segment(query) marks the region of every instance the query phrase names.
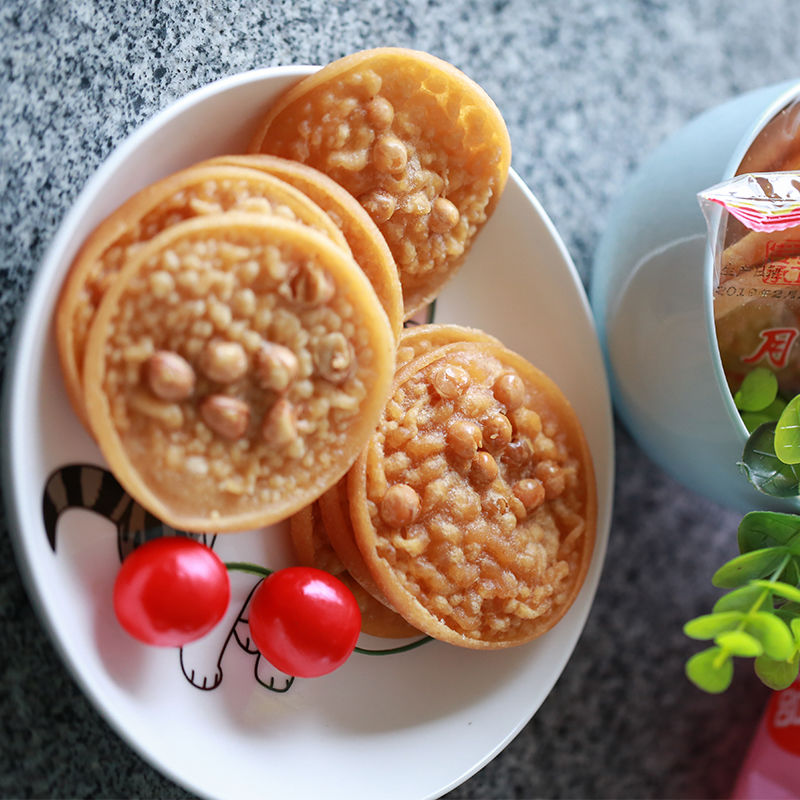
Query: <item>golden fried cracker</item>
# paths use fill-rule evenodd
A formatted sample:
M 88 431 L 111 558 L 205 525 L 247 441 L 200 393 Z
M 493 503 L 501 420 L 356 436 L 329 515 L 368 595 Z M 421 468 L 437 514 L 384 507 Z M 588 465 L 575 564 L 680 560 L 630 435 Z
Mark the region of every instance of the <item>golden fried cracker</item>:
M 398 342 L 398 348 L 396 356 L 396 369 L 398 370 L 417 357 L 437 348 L 456 343 L 461 343 L 473 341 L 478 342 L 482 341 L 500 344 L 499 340 L 487 333 L 479 329 L 453 324 L 428 323 L 409 327 L 404 329 Z
M 365 633 L 376 637 L 394 639 L 400 639 L 419 636 L 421 632 L 413 627 L 401 616 L 367 592 L 361 584 L 355 580 L 349 572 L 344 572 L 339 577 L 351 591 L 355 597 L 361 612 L 362 623 L 361 630 Z
M 265 213 L 304 223 L 324 233 L 345 250 L 350 250 L 341 232 L 328 216 L 302 193 L 290 185 L 260 171 L 222 165 L 186 168 L 148 186 L 131 197 L 99 225 L 87 239 L 74 261 L 62 289 L 56 313 L 58 351 L 68 394 L 75 411 L 86 424 L 81 385 L 85 342 L 97 308 L 105 292 L 138 247 L 166 228 L 185 219 L 232 210 Z
M 318 501 L 322 520 L 330 545 L 347 570 L 364 589 L 384 605 L 390 605 L 371 575 L 357 546 L 350 518 L 346 476 L 320 497 Z
M 507 180 L 511 152 L 509 136 L 501 114 L 486 92 L 454 66 L 426 53 L 400 48 L 379 48 L 350 55 L 329 64 L 292 87 L 271 106 L 251 142 L 250 151 L 268 153 L 299 161 L 321 170 L 351 193 L 372 216 L 390 247 L 399 272 L 407 318 L 431 300 L 462 263 L 474 239 L 495 208 Z
M 341 230 L 350 248 L 354 259 L 368 277 L 386 312 L 396 336 L 400 334 L 403 321 L 402 293 L 395 263 L 384 238 L 371 218 L 355 199 L 324 173 L 298 162 L 263 154 L 253 154 L 241 156 L 225 156 L 213 159 L 206 163 L 224 163 L 262 170 L 290 184 L 305 194 L 317 205 L 324 210 Z
M 344 566 L 331 545 L 321 519 L 317 501 L 301 509 L 291 516 L 289 520 L 289 530 L 294 552 L 300 565 L 320 569 L 339 577 L 346 571 Z
M 94 434 L 113 473 L 131 495 L 168 525 L 190 531 L 236 531 L 266 525 L 289 516 L 335 483 L 349 467 L 376 424 L 392 381 L 395 343 L 388 320 L 364 274 L 344 251 L 310 227 L 261 215 L 228 212 L 175 224 L 140 248 L 102 298 L 87 341 L 84 371 L 84 398 Z
M 377 600 L 362 587 L 345 569 L 332 547 L 320 513 L 319 504 L 315 502 L 290 517 L 290 532 L 294 549 L 300 563 L 305 566 L 318 568 L 337 576 L 353 593 L 360 608 L 362 622 L 361 631 L 370 635 L 385 638 L 405 638 L 419 634 L 395 612 Z
M 591 456 L 578 420 L 557 385 L 524 359 L 500 345 L 482 342 L 446 346 L 416 359 L 401 369 L 375 434 L 348 474 L 348 490 L 356 541 L 372 576 L 397 611 L 413 626 L 438 639 L 469 648 L 490 649 L 522 644 L 549 630 L 568 610 L 585 579 L 595 540 L 596 494 Z

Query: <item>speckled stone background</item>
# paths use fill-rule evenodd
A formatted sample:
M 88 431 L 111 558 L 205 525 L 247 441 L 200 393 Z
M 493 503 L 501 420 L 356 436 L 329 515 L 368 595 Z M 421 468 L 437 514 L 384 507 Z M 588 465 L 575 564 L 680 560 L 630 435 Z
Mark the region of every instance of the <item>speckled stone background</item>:
M 425 49 L 458 65 L 485 87 L 505 114 L 514 148 L 514 164 L 551 215 L 587 284 L 608 205 L 649 150 L 696 114 L 749 89 L 800 76 L 797 37 L 800 7 L 794 0 L 540 0 L 368 0 L 216 0 L 155 0 L 145 3 L 94 0 L 2 0 L 0 14 L 0 358 L 6 362 L 10 334 L 37 266 L 64 213 L 97 166 L 126 135 L 172 100 L 213 79 L 258 66 L 291 63 L 320 63 L 368 46 L 391 44 Z M 680 632 L 683 621 L 706 610 L 716 597 L 708 579 L 718 564 L 735 553 L 734 532 L 739 517 L 695 495 L 665 477 L 618 424 L 615 510 L 607 559 L 595 606 L 570 663 L 540 711 L 504 752 L 448 796 L 454 798 L 725 798 L 768 694 L 746 668 L 738 673 L 733 688 L 721 698 L 701 695 L 683 678 L 683 663 L 695 648 Z M 181 798 L 190 796 L 140 760 L 96 713 L 62 665 L 33 612 L 18 576 L 5 523 L 0 540 L 0 791 L 3 797 Z

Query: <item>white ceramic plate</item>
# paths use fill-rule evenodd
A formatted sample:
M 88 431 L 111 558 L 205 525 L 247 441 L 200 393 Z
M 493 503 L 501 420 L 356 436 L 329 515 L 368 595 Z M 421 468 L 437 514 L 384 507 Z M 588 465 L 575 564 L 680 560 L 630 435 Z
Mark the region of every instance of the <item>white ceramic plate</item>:
M 118 732 L 157 769 L 197 794 L 215 798 L 281 797 L 420 798 L 436 797 L 462 782 L 501 750 L 538 709 L 565 666 L 586 620 L 599 578 L 609 530 L 613 474 L 613 431 L 606 377 L 588 303 L 567 252 L 540 205 L 514 173 L 492 220 L 482 233 L 461 273 L 438 301 L 436 319 L 483 327 L 547 371 L 563 388 L 583 422 L 595 460 L 599 500 L 598 543 L 585 585 L 572 609 L 556 628 L 532 644 L 502 652 L 473 652 L 433 642 L 413 650 L 380 657 L 356 654 L 338 671 L 322 679 L 289 681 L 244 647 L 247 632 L 235 621 L 255 579 L 237 574 L 230 617 L 206 638 L 180 651 L 138 645 L 117 626 L 109 599 L 119 562 L 118 531 L 109 516 L 80 507 L 95 503 L 104 460 L 69 408 L 57 361 L 52 321 L 59 286 L 82 239 L 99 220 L 136 189 L 172 171 L 211 155 L 242 151 L 255 121 L 273 96 L 312 68 L 295 67 L 254 71 L 210 84 L 164 111 L 122 144 L 89 182 L 59 230 L 40 269 L 20 323 L 4 396 L 7 443 L 3 465 L 8 510 L 19 566 L 38 611 L 64 659 L 87 694 Z M 275 568 L 290 563 L 286 531 L 218 536 L 215 546 L 224 560 L 248 560 Z M 68 505 L 47 537 L 42 497 L 48 476 L 68 465 L 82 465 L 53 479 L 49 494 L 57 505 Z M 392 647 L 392 642 L 361 637 L 360 645 L 370 648 Z

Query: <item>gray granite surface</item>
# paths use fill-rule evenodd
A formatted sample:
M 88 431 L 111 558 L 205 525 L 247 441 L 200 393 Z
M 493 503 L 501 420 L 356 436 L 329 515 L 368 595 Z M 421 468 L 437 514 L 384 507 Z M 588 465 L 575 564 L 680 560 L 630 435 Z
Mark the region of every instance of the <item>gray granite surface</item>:
M 10 334 L 37 266 L 63 215 L 93 171 L 123 138 L 170 101 L 218 77 L 264 65 L 323 62 L 365 47 L 391 43 L 427 50 L 461 67 L 489 91 L 507 120 L 514 149 L 513 163 L 552 217 L 587 284 L 591 281 L 592 258 L 609 204 L 649 150 L 699 112 L 750 89 L 797 77 L 800 6 L 793 0 L 485 0 L 259 0 L 154 0 L 142 3 L 97 0 L 1 0 L 0 21 L 0 359 L 7 356 Z M 768 694 L 745 667 L 726 696 L 710 697 L 695 690 L 683 677 L 683 662 L 695 648 L 681 633 L 682 622 L 708 608 L 715 595 L 708 579 L 716 567 L 735 552 L 734 532 L 739 517 L 681 487 L 655 466 L 618 423 L 615 507 L 607 560 L 595 604 L 571 661 L 538 714 L 500 755 L 448 796 L 454 798 L 725 798 Z M 190 796 L 146 764 L 115 734 L 78 689 L 37 620 L 18 576 L 5 523 L 0 538 L 0 791 L 3 797 L 181 798 Z

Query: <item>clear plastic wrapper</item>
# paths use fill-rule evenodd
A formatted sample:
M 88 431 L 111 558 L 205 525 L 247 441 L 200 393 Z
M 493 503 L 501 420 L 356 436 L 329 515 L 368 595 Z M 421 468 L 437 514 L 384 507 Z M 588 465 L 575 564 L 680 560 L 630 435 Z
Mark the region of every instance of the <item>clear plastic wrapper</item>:
M 734 396 L 747 374 L 758 368 L 769 370 L 777 378 L 779 394 L 787 401 L 800 392 L 800 171 L 743 174 L 700 193 L 699 200 L 707 220 L 713 259 L 713 312 L 718 347 L 727 383 Z

